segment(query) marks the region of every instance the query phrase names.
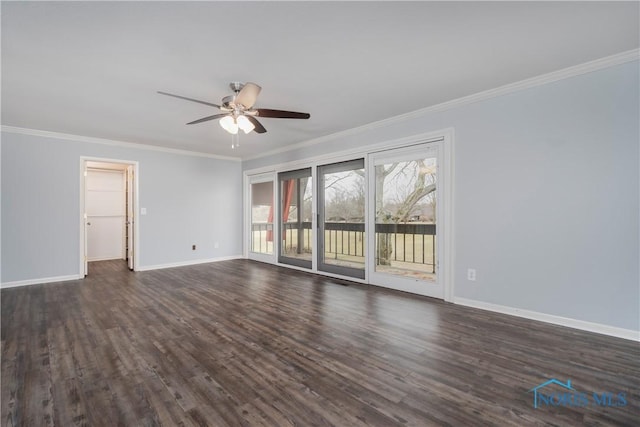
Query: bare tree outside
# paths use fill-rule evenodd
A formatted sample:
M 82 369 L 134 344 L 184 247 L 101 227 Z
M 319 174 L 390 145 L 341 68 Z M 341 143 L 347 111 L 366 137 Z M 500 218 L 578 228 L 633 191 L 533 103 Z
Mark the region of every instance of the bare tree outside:
M 359 173 L 359 169 L 333 173 L 325 175 L 325 216 L 328 221 L 337 222 L 341 221 L 348 222 L 364 222 L 364 206 L 365 202 L 364 185 L 364 175 Z
M 404 224 L 412 222 L 435 224 L 436 200 L 436 178 L 437 166 L 435 157 L 403 162 L 397 162 L 375 166 L 376 224 Z M 394 242 L 391 238 L 391 233 L 377 233 L 376 237 L 377 241 L 376 261 L 377 265 L 390 266 L 393 258 Z

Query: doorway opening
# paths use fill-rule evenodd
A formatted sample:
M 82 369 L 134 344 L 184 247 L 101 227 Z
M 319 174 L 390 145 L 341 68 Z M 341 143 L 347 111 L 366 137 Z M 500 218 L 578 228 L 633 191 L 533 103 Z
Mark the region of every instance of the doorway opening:
M 89 158 L 81 158 L 80 231 L 80 270 L 85 276 L 89 274 L 89 262 L 109 261 L 111 265 L 135 271 L 138 265 L 138 237 L 136 208 L 137 204 L 137 162 L 107 159 Z

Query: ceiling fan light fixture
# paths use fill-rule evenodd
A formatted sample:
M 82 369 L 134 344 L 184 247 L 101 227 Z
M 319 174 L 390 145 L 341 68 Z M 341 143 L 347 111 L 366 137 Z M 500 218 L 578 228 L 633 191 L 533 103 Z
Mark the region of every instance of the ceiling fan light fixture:
M 245 134 L 247 134 L 254 130 L 255 128 L 254 124 L 246 117 L 243 115 L 239 115 L 236 120 L 237 124 L 238 127 L 243 130 Z
M 238 124 L 235 119 L 231 116 L 226 116 L 221 119 L 220 119 L 219 123 L 221 127 L 231 134 L 237 134 L 239 128 Z

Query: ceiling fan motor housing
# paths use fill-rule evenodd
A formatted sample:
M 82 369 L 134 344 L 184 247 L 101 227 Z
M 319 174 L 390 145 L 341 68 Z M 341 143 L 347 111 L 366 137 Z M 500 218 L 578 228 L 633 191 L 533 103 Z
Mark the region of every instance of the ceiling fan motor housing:
M 237 82 L 232 82 L 228 85 L 234 93 L 233 95 L 225 96 L 222 100 L 221 110 L 226 111 L 234 111 L 239 114 L 245 107 L 241 105 L 236 104 L 235 102 L 239 92 L 240 92 L 245 85 L 244 83 L 235 81 Z
M 236 94 L 244 87 L 244 83 L 238 82 L 231 82 L 229 85 L 232 91 L 233 90 Z

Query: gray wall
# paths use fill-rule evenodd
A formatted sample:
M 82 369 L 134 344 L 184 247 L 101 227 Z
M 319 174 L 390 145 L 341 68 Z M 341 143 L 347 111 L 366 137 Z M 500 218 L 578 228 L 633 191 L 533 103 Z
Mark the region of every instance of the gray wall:
M 450 127 L 455 128 L 455 296 L 459 297 L 634 330 L 640 329 L 639 240 L 639 65 L 636 61 L 440 112 L 287 152 L 243 162 L 244 170 L 306 158 Z M 477 268 L 477 282 L 466 281 L 466 268 Z
M 2 132 L 1 159 L 2 210 L 1 214 L 2 236 L 2 283 L 78 274 L 79 264 L 79 185 L 80 156 L 89 156 L 139 161 L 139 206 L 147 209 L 147 215 L 139 217 L 141 267 L 242 254 L 242 191 L 240 162 L 58 139 L 54 138 Z M 197 245 L 197 251 L 190 250 L 192 243 Z M 219 248 L 214 248 L 214 242 L 219 242 Z

